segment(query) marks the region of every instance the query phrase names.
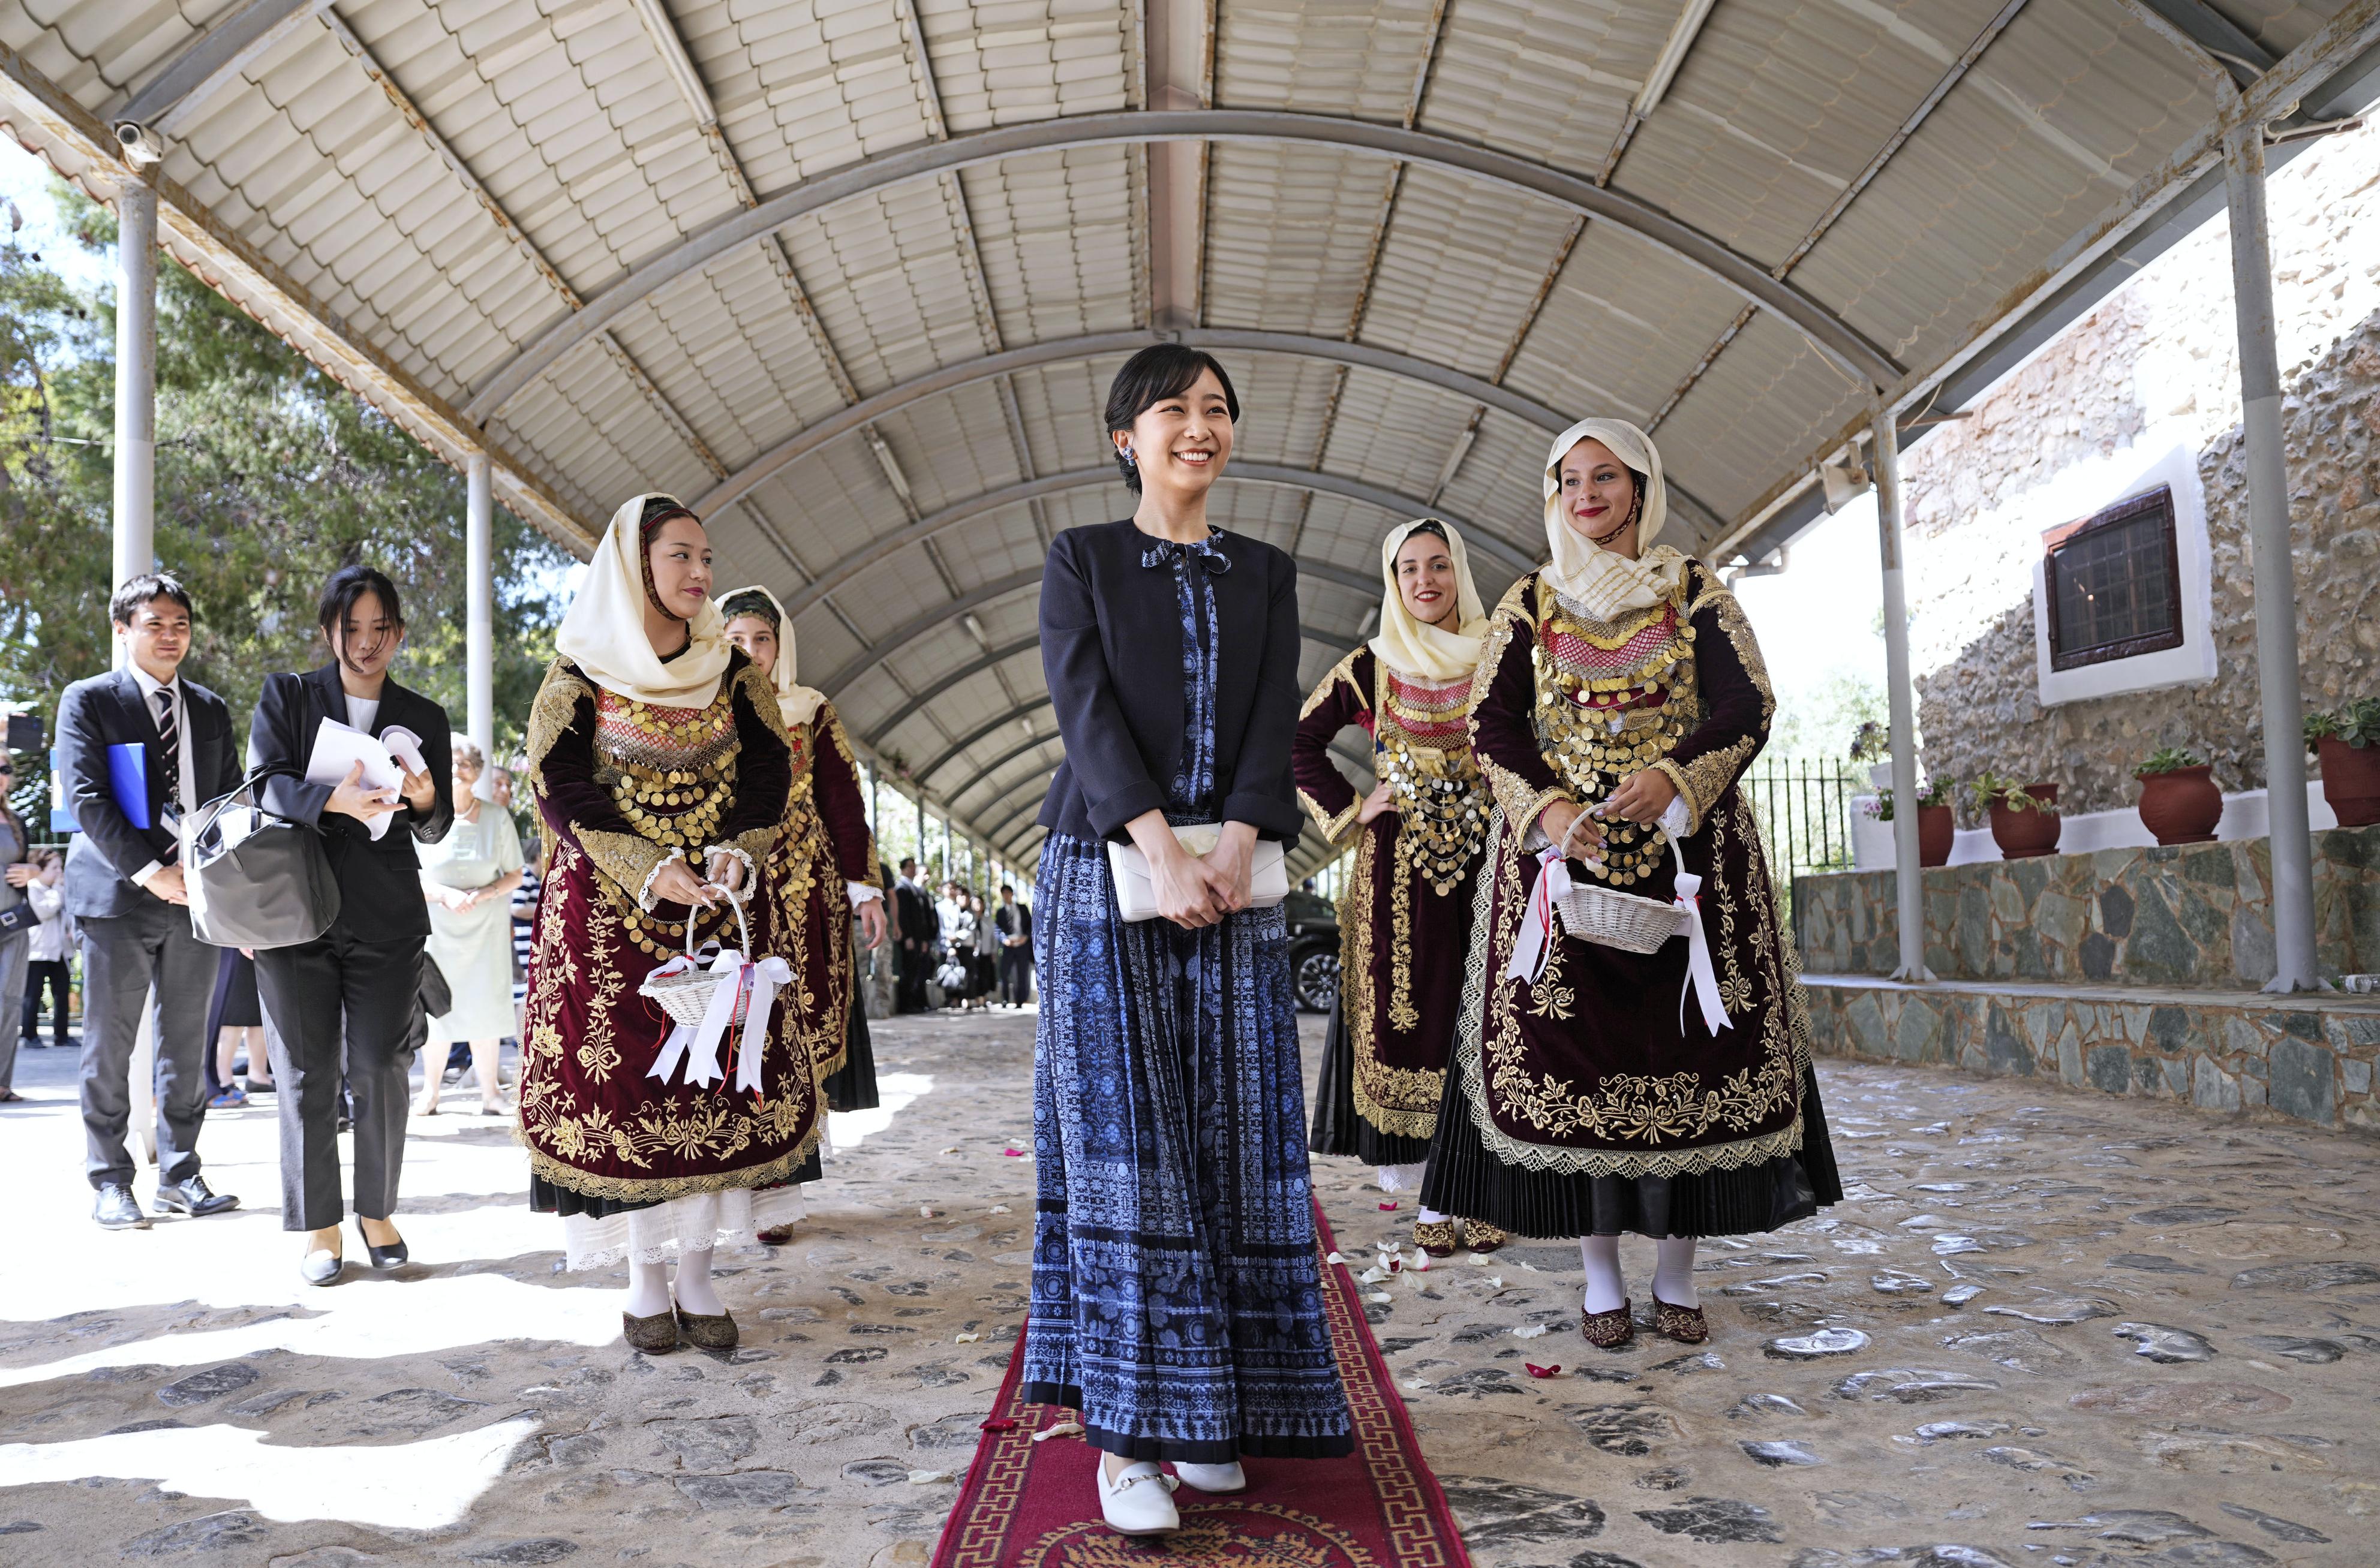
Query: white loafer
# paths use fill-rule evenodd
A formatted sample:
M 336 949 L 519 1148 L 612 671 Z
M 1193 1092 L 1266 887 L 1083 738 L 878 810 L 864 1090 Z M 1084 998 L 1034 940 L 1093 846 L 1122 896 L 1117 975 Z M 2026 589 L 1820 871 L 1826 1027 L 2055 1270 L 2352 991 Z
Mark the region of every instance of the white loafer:
M 1179 1530 L 1182 1522 L 1171 1493 L 1178 1483 L 1151 1462 L 1135 1462 L 1125 1465 L 1112 1482 L 1109 1479 L 1103 1455 L 1097 1463 L 1098 1490 L 1105 1522 L 1118 1534 L 1129 1537 L 1162 1535 Z
M 1234 1493 L 1246 1490 L 1247 1482 L 1242 1465 L 1237 1460 L 1224 1464 L 1198 1464 L 1175 1462 L 1174 1471 L 1184 1484 L 1206 1493 Z

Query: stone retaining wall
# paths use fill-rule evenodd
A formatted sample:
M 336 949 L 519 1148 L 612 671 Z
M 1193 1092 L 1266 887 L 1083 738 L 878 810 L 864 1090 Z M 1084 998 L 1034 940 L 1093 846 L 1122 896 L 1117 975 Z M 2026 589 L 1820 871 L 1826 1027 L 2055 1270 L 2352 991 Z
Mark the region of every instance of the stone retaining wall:
M 2266 839 L 2183 847 L 2130 849 L 1929 869 L 1924 873 L 1926 965 L 1941 981 L 2019 980 L 2221 988 L 2260 985 L 2275 973 Z M 1887 975 L 1899 962 L 1895 875 L 1888 870 L 1810 874 L 1793 880 L 1793 915 L 1797 944 L 1806 972 Z M 2313 835 L 2318 957 L 2325 974 L 2380 971 L 2380 826 L 2324 830 Z
M 1989 987 L 1911 986 L 1813 977 L 1806 982 L 1815 1049 L 1822 1055 L 1956 1067 L 1981 1073 L 2055 1079 L 2071 1088 L 2185 1102 L 2216 1111 L 2267 1111 L 2313 1125 L 2380 1130 L 2380 1099 L 2374 1094 L 2374 1064 L 2380 1052 L 2380 1006 L 2362 997 L 2270 1005 L 2244 995 L 2201 1003 L 2168 993 L 2135 1000 L 1992 992 Z

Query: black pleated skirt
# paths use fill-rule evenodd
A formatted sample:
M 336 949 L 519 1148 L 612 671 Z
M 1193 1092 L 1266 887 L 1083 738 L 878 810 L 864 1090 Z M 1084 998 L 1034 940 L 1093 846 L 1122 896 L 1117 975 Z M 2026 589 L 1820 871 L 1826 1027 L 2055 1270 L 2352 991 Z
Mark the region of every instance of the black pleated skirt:
M 1354 1067 L 1352 1040 L 1345 1027 L 1340 1005 L 1335 1001 L 1328 1019 L 1308 1148 L 1313 1153 L 1354 1156 L 1373 1165 L 1402 1165 L 1421 1163 L 1428 1157 L 1431 1140 L 1384 1133 L 1363 1119 L 1355 1111 L 1354 1100 Z
M 855 973 L 848 1014 L 846 1063 L 823 1081 L 822 1087 L 827 1106 L 831 1111 L 843 1112 L 877 1108 L 880 1104 L 876 1069 L 866 1013 Z
M 1840 1181 L 1814 1071 L 1805 1068 L 1803 1086 L 1803 1146 L 1798 1153 L 1780 1154 L 1760 1164 L 1694 1175 L 1630 1177 L 1540 1172 L 1504 1164 L 1488 1152 L 1479 1137 L 1459 1068 L 1450 1071 L 1421 1200 L 1432 1210 L 1481 1219 L 1525 1237 L 1548 1238 L 1633 1233 L 1658 1237 L 1755 1234 L 1774 1230 L 1842 1200 Z

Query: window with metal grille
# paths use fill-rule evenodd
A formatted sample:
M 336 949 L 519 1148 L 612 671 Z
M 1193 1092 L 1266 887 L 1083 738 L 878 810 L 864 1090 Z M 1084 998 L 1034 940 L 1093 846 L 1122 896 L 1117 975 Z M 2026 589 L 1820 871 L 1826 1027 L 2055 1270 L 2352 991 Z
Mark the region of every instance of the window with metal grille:
M 2047 620 L 2052 669 L 2063 670 L 2180 646 L 2183 640 L 2179 559 L 2171 489 L 2163 485 L 2046 536 Z

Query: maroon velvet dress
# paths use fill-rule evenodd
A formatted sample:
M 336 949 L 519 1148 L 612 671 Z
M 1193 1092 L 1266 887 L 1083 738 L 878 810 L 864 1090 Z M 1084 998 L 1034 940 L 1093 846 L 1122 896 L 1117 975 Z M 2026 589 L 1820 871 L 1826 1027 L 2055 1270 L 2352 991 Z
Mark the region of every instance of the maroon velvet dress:
M 1598 620 L 1531 573 L 1511 589 L 1491 618 L 1471 722 L 1475 746 L 1496 802 L 1459 1027 L 1423 1201 L 1539 1238 L 1634 1231 L 1661 1237 L 1767 1231 L 1841 1198 L 1811 1063 L 1809 1025 L 1791 938 L 1782 929 L 1757 822 L 1736 781 L 1764 743 L 1774 706 L 1758 647 L 1740 606 L 1702 562 L 1687 561 L 1663 601 Z M 1684 994 L 1690 948 L 1682 935 L 1645 955 L 1556 933 L 1543 973 L 1534 982 L 1507 975 L 1539 869 L 1530 833 L 1552 800 L 1596 804 L 1633 771 L 1667 772 L 1685 806 L 1684 868 L 1703 878 L 1699 906 L 1728 1025 L 1714 1032 Z M 1611 824 L 1600 874 L 1571 860 L 1572 879 L 1670 903 L 1675 859 L 1658 829 Z
M 877 1100 L 873 1063 L 868 1053 L 864 1016 L 856 1021 L 856 947 L 847 883 L 877 886 L 880 874 L 856 763 L 848 739 L 831 703 L 821 703 L 808 722 L 787 730 L 793 754 L 793 779 L 783 827 L 767 862 L 786 945 L 776 950 L 792 967 L 799 982 L 789 989 L 796 1031 L 827 1093 L 829 1108 L 846 1111 L 875 1106 Z
M 532 784 L 552 847 L 538 917 L 528 995 L 518 1132 L 531 1157 L 533 1209 L 596 1217 L 695 1194 L 759 1188 L 813 1175 L 823 1118 L 816 1054 L 804 1036 L 805 1007 L 776 1007 L 763 1044 L 761 1092 L 734 1093 L 731 1079 L 707 1088 L 648 1077 L 671 1026 L 638 989 L 650 972 L 686 947 L 685 906 L 642 903 L 652 875 L 675 851 L 700 867 L 705 850 L 729 848 L 745 855 L 753 951 L 801 960 L 781 1000 L 823 991 L 832 973 L 828 950 L 786 930 L 785 902 L 771 859 L 786 816 L 796 760 L 770 684 L 738 650 L 707 708 L 671 708 L 633 702 L 597 686 L 565 658 L 552 665 L 531 712 L 527 749 Z M 698 917 L 697 937 L 738 941 L 734 915 L 725 906 Z
M 1292 750 L 1300 798 L 1332 845 L 1355 844 L 1339 910 L 1342 950 L 1339 1003 L 1333 1009 L 1309 1148 L 1315 1152 L 1354 1155 L 1378 1166 L 1409 1165 L 1426 1160 L 1436 1127 L 1462 988 L 1462 962 L 1468 947 L 1475 884 L 1491 802 L 1473 759 L 1467 724 L 1472 681 L 1427 681 L 1394 672 L 1366 646 L 1343 659 L 1308 697 Z M 1351 725 L 1364 730 L 1397 803 L 1366 826 L 1355 823 L 1365 795 L 1347 780 L 1329 755 L 1330 742 Z

